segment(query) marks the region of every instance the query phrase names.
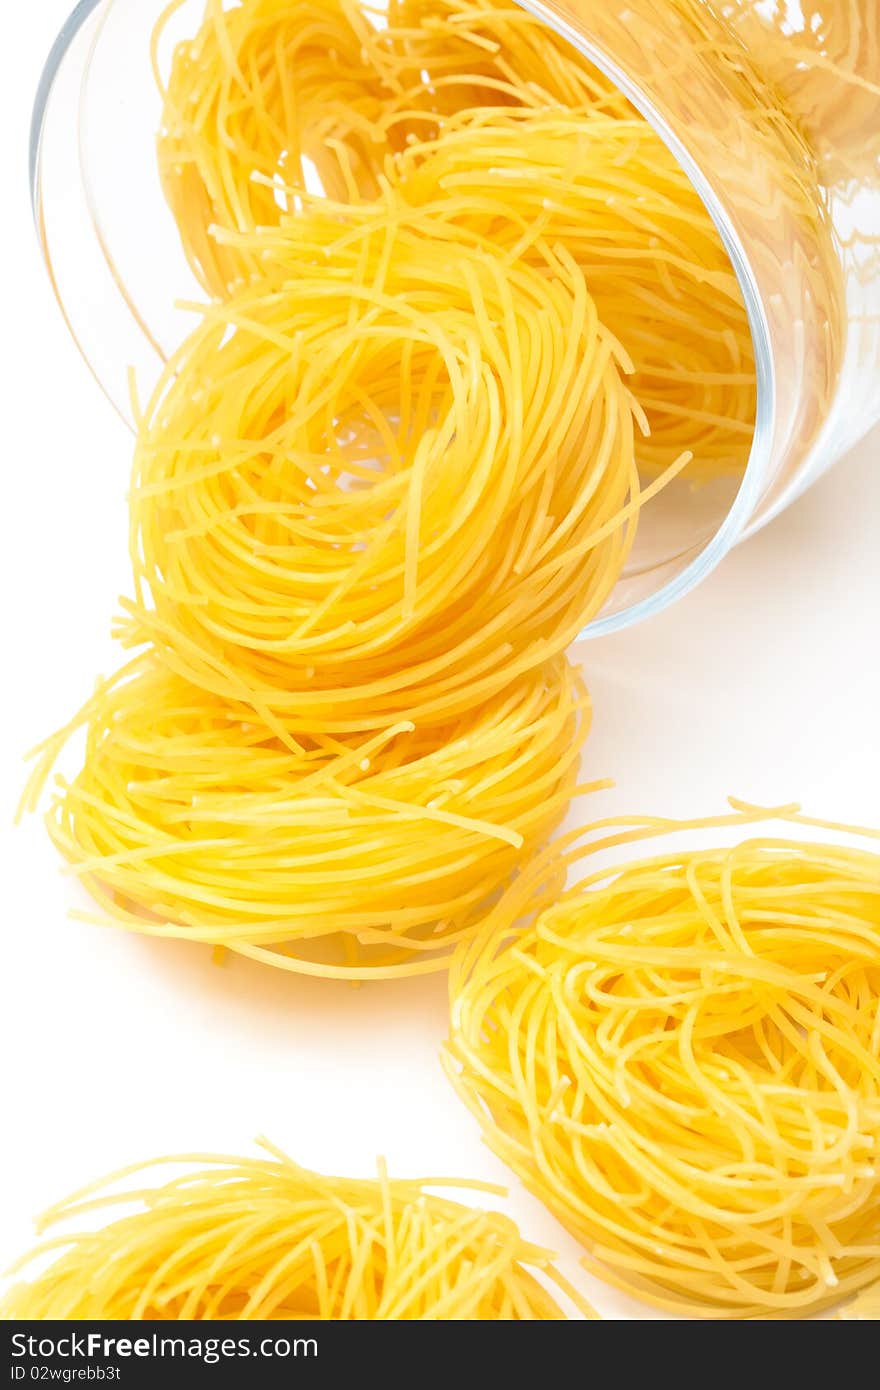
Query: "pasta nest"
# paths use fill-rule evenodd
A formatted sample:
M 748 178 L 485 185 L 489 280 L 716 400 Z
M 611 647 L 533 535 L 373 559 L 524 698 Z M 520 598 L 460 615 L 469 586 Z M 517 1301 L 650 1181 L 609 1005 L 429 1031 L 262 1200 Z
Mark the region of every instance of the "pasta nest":
M 589 727 L 588 699 L 580 675 L 563 656 L 514 682 L 508 690 L 434 732 L 405 721 L 372 736 L 304 738 L 291 749 L 241 706 L 230 705 L 185 683 L 147 654 L 97 691 L 75 720 L 45 744 L 29 793 L 34 799 L 67 738 L 83 724 L 87 731 L 85 759 L 74 779 L 60 779 L 47 819 L 52 839 L 103 910 L 102 920 L 148 935 L 210 944 L 289 971 L 337 978 L 374 979 L 445 969 L 455 944 L 472 932 L 527 856 L 545 843 L 564 815 L 577 783 L 581 749 Z
M 14 1285 L 0 1306 L 4 1318 L 57 1320 L 564 1320 L 572 1313 L 596 1316 L 553 1266 L 549 1253 L 525 1242 L 512 1221 L 498 1212 L 478 1210 L 426 1189 L 450 1187 L 497 1193 L 499 1189 L 473 1182 L 390 1180 L 380 1163 L 378 1181 L 334 1178 L 307 1171 L 272 1149 L 269 1157 L 251 1159 L 198 1155 L 160 1160 L 179 1169 L 178 1175 L 160 1182 L 155 1164 L 118 1173 L 59 1204 L 42 1218 L 40 1230 L 85 1222 L 81 1229 L 52 1237 L 19 1264 L 14 1273 L 29 1276 Z
M 206 309 L 201 323 L 171 361 L 140 428 L 131 497 L 134 594 L 119 632 L 126 645 L 150 641 L 177 673 L 221 697 L 247 703 L 284 738 L 284 720 L 306 733 L 388 727 L 402 718 L 439 725 L 499 693 L 514 678 L 562 650 L 603 606 L 623 569 L 641 507 L 666 478 L 640 489 L 633 437 L 644 419 L 626 383 L 629 358 L 601 324 L 581 273 L 561 247 L 542 268 L 506 265 L 494 249 L 440 233 L 418 212 L 385 207 L 351 212 L 348 224 L 327 210 L 304 214 L 285 231 L 260 237 L 265 277 L 240 294 Z
M 690 1316 L 753 1317 L 797 1315 L 827 1307 L 880 1276 L 880 855 L 838 844 L 754 837 L 733 848 L 679 850 L 597 872 L 559 892 L 560 874 L 586 850 L 550 851 L 495 909 L 480 936 L 464 949 L 451 978 L 452 1030 L 446 1061 L 457 1088 L 479 1118 L 487 1142 L 583 1243 L 601 1277 L 665 1309 Z M 593 849 L 660 832 L 659 821 L 594 842 Z

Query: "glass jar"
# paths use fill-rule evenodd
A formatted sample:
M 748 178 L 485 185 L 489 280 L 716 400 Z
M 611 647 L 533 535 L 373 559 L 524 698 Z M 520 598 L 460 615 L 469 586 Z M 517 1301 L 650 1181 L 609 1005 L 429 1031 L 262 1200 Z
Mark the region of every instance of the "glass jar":
M 635 550 L 608 606 L 584 635 L 605 634 L 657 611 L 704 579 L 733 545 L 776 515 L 880 420 L 880 7 L 875 0 L 804 0 L 796 7 L 779 0 L 522 0 L 523 5 L 593 61 L 641 111 L 679 160 L 719 230 L 738 278 L 749 319 L 758 377 L 757 412 L 750 458 L 742 478 L 722 477 L 697 486 L 681 477 L 644 508 Z M 79 347 L 114 406 L 132 424 L 132 394 L 145 401 L 167 357 L 193 322 L 180 302 L 204 297 L 190 270 L 161 190 L 154 150 L 161 110 L 149 47 L 161 0 L 81 0 L 59 35 L 44 70 L 35 106 L 31 147 L 32 196 L 39 235 L 58 301 Z M 196 32 L 204 0 L 184 0 L 166 30 L 158 60 L 166 62 L 175 41 Z

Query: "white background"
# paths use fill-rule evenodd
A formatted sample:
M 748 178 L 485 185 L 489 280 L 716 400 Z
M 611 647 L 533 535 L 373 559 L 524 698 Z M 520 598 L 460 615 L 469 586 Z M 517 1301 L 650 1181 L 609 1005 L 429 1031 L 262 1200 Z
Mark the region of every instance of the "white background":
M 442 1077 L 436 1057 L 446 1022 L 443 978 L 362 988 L 302 981 L 241 963 L 215 969 L 207 951 L 133 938 L 67 919 L 75 898 L 37 819 L 12 827 L 25 749 L 69 717 L 100 673 L 117 662 L 107 634 L 117 595 L 127 587 L 124 496 L 131 443 L 68 338 L 43 269 L 30 219 L 26 178 L 27 127 L 39 68 L 71 0 L 43 0 L 20 11 L 0 90 L 2 117 L 3 260 L 2 571 L 4 670 L 1 695 L 3 948 L 0 966 L 0 1051 L 4 1139 L 0 1188 L 0 1267 L 31 1243 L 31 1216 L 78 1184 L 134 1159 L 186 1149 L 244 1151 L 264 1132 L 303 1163 L 330 1171 L 367 1174 L 383 1152 L 395 1174 L 458 1174 L 510 1181 Z M 876 433 L 778 521 L 735 552 L 700 590 L 649 624 L 580 649 L 596 708 L 586 759 L 589 775 L 615 777 L 616 790 L 591 799 L 583 814 L 623 811 L 689 815 L 717 811 L 728 793 L 768 803 L 798 799 L 814 814 L 880 823 L 880 437 Z M 576 1270 L 574 1244 L 514 1181 L 508 1206 L 529 1236 L 565 1253 L 568 1272 Z M 633 1315 L 625 1301 L 581 1279 L 607 1315 Z

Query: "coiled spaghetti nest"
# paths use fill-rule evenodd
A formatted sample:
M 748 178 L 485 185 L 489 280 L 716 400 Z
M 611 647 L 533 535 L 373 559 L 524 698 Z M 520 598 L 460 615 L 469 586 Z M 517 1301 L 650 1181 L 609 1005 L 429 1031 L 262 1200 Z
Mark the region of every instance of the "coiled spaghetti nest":
M 446 1064 L 459 1091 L 478 1117 L 488 1143 L 587 1247 L 590 1265 L 601 1277 L 666 1309 L 692 1316 L 773 1317 L 820 1310 L 879 1278 L 880 1258 L 880 856 L 860 847 L 762 838 L 727 849 L 671 851 L 595 873 L 560 893 L 559 878 L 585 848 L 546 856 L 494 911 L 483 933 L 463 951 L 451 977 L 452 1027 Z M 592 848 L 689 826 L 657 821 L 607 836 Z
M 596 1316 L 553 1267 L 550 1254 L 524 1241 L 512 1221 L 497 1212 L 473 1209 L 425 1189 L 449 1186 L 497 1193 L 499 1189 L 475 1183 L 388 1179 L 381 1164 L 379 1181 L 330 1178 L 302 1169 L 274 1150 L 264 1159 L 196 1155 L 161 1160 L 185 1171 L 160 1184 L 154 1165 L 126 1170 L 64 1201 L 41 1218 L 40 1230 L 87 1219 L 87 1230 L 53 1237 L 18 1265 L 17 1274 L 51 1252 L 52 1262 L 12 1288 L 0 1308 L 4 1318 L 43 1320 L 564 1320 L 568 1315 L 557 1300 L 588 1317 Z M 120 1204 L 135 1210 L 113 1219 Z M 96 1212 L 105 1223 L 94 1231 Z
M 289 971 L 329 977 L 370 979 L 445 969 L 455 944 L 471 932 L 523 861 L 545 842 L 564 815 L 578 777 L 580 753 L 589 725 L 587 698 L 580 676 L 563 656 L 514 682 L 509 689 L 435 731 L 424 732 L 405 720 L 379 734 L 309 737 L 289 748 L 247 710 L 203 693 L 167 671 L 148 653 L 114 681 L 101 686 L 76 720 L 46 744 L 29 793 L 35 796 L 68 735 L 85 723 L 88 743 L 82 768 L 71 782 L 61 780 L 47 819 L 52 839 L 103 911 L 103 919 L 131 931 L 213 945 Z
M 437 235 L 419 213 L 385 208 L 352 213 L 349 225 L 327 211 L 302 216 L 281 251 L 264 244 L 276 276 L 206 310 L 203 321 L 172 360 L 140 430 L 131 500 L 136 595 L 121 635 L 128 645 L 151 641 L 176 672 L 220 697 L 248 703 L 283 736 L 284 719 L 304 733 L 380 728 L 404 718 L 437 725 L 456 717 L 563 649 L 602 607 L 621 573 L 641 506 L 666 477 L 640 491 L 632 435 L 642 416 L 625 382 L 629 359 L 600 323 L 582 275 L 564 252 L 550 253 L 544 269 L 504 265 L 492 248 Z

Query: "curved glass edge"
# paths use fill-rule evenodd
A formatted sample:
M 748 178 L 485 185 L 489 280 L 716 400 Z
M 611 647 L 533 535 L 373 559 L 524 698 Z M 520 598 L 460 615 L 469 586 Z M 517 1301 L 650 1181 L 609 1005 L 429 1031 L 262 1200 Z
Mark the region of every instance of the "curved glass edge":
M 642 114 L 670 150 L 688 176 L 717 229 L 728 254 L 742 292 L 754 349 L 757 379 L 756 417 L 751 450 L 742 483 L 720 528 L 684 570 L 650 596 L 592 621 L 579 634 L 578 641 L 602 637 L 625 629 L 665 609 L 671 603 L 687 594 L 709 575 L 743 534 L 760 500 L 770 455 L 776 404 L 776 390 L 769 326 L 746 252 L 713 189 L 708 184 L 699 167 L 649 99 L 612 58 L 585 39 L 564 19 L 548 13 L 540 0 L 516 0 L 519 4 L 556 32 L 602 71 Z
M 31 117 L 28 156 L 28 174 L 32 214 L 47 273 L 61 314 L 73 341 L 102 394 L 127 428 L 133 430 L 133 425 L 126 412 L 108 388 L 83 342 L 66 304 L 58 283 L 45 221 L 42 194 L 42 167 L 44 135 L 52 96 L 59 75 L 73 45 L 85 27 L 107 0 L 79 0 L 61 28 L 48 54 L 37 85 Z
M 558 33 L 614 82 L 653 127 L 681 165 L 707 209 L 723 241 L 742 291 L 754 347 L 758 384 L 755 427 L 751 451 L 740 488 L 720 528 L 684 570 L 650 596 L 593 620 L 581 631 L 577 640 L 603 637 L 625 629 L 661 611 L 693 589 L 716 568 L 725 555 L 746 532 L 759 501 L 770 452 L 776 396 L 769 328 L 746 253 L 722 206 L 696 163 L 648 98 L 610 56 L 580 36 L 574 28 L 558 16 L 548 14 L 540 0 L 516 0 L 519 4 Z M 79 0 L 52 45 L 38 84 L 31 121 L 29 157 L 29 172 L 32 208 L 44 256 L 48 253 L 42 229 L 40 185 L 40 152 L 47 109 L 57 74 L 76 35 L 105 0 Z
M 40 214 L 40 189 L 39 185 L 40 153 L 47 106 L 60 67 L 74 38 L 103 0 L 80 0 L 62 26 L 49 52 L 38 83 L 31 119 L 29 147 L 29 180 L 32 209 L 38 232 L 42 241 Z

